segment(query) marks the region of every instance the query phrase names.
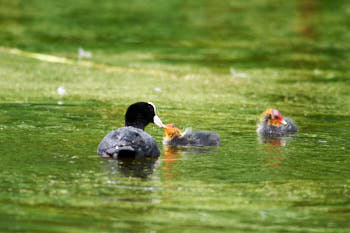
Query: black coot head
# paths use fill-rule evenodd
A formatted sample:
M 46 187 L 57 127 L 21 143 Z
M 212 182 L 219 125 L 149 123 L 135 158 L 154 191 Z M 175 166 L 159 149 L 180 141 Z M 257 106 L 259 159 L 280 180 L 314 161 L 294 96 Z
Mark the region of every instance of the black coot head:
M 154 104 L 152 103 L 142 102 L 138 102 L 129 106 L 125 115 L 125 126 L 132 126 L 138 128 L 143 129 L 150 123 L 154 123 L 160 127 L 164 126 L 163 125 L 161 121 L 157 115 L 156 114 L 156 109 Z

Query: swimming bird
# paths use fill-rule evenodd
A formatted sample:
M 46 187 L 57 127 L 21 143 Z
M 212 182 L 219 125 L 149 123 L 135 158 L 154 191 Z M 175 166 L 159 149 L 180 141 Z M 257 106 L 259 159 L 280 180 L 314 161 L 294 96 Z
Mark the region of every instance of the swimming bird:
M 156 108 L 154 104 L 150 102 L 138 102 L 129 106 L 125 115 L 125 127 L 113 130 L 104 137 L 100 143 L 97 150 L 98 154 L 103 157 L 112 158 L 126 158 L 154 157 L 160 155 L 160 151 L 155 140 L 149 134 L 144 131 L 144 129 L 149 123 L 153 123 L 160 127 L 164 126 L 161 120 L 156 114 Z
M 262 113 L 258 127 L 257 132 L 258 134 L 268 136 L 282 136 L 290 133 L 294 133 L 298 131 L 297 127 L 293 121 L 289 118 L 284 118 L 280 112 L 276 109 L 267 109 L 266 111 Z
M 214 132 L 206 131 L 202 131 L 192 132 L 192 131 L 188 129 L 183 133 L 182 132 L 175 124 L 168 124 L 164 126 L 163 127 L 165 131 L 165 136 L 163 140 L 163 144 L 168 145 L 192 146 L 216 146 L 220 145 L 220 139 L 218 135 Z

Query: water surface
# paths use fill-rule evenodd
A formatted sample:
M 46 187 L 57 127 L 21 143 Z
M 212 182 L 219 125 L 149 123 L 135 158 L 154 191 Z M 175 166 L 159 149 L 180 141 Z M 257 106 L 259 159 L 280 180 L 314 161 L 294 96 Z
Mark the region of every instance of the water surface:
M 349 34 L 347 20 L 350 7 L 347 1 L 327 1 L 305 0 L 284 2 L 275 0 L 238 2 L 198 1 L 130 1 L 126 4 L 107 0 L 97 4 L 93 1 L 0 1 L 0 43 L 0 206 L 0 232 L 264 232 L 350 232 L 350 176 L 349 141 L 350 137 Z M 163 123 L 176 123 L 181 129 L 191 127 L 195 130 L 211 130 L 220 134 L 222 145 L 214 148 L 172 147 L 162 145 L 163 130 L 150 124 L 146 129 L 156 140 L 162 151 L 161 157 L 154 160 L 121 161 L 100 159 L 95 152 L 100 141 L 110 130 L 123 126 L 123 116 L 128 105 L 139 100 L 155 102 Z M 255 128 L 260 115 L 268 107 L 277 108 L 297 123 L 300 132 L 292 136 L 268 139 L 258 137 Z M 80 46 L 91 52 L 93 57 L 79 60 L 77 51 Z M 65 62 L 50 61 L 41 54 L 71 59 Z M 59 96 L 56 89 L 62 85 L 68 92 L 63 96 Z

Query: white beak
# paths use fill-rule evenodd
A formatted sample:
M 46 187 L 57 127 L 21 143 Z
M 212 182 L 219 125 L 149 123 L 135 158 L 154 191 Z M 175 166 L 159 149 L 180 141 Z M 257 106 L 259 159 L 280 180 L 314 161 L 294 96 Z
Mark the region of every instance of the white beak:
M 155 124 L 160 127 L 163 127 L 164 126 L 162 122 L 158 116 L 156 114 L 153 119 L 154 124 Z
M 280 122 L 284 125 L 288 125 L 288 123 L 284 120 L 283 120 Z

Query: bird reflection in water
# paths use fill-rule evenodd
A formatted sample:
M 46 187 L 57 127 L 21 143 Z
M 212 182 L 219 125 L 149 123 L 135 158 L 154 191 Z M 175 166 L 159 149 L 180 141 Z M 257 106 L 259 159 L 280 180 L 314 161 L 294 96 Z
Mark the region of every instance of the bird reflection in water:
M 296 11 L 297 9 L 297 14 L 298 28 L 299 34 L 304 38 L 309 39 L 313 39 L 311 40 L 317 39 L 318 35 L 317 35 L 318 17 L 319 5 L 317 0 L 299 0 L 297 6 Z
M 170 180 L 173 179 L 174 174 L 174 170 L 173 165 L 179 160 L 181 160 L 182 156 L 182 152 L 181 147 L 169 145 L 165 145 L 167 146 L 164 146 L 164 166 L 161 168 L 164 170 L 164 174 L 166 178 L 166 180 Z
M 145 157 L 141 158 L 127 158 L 109 159 L 105 159 L 105 163 L 102 164 L 104 164 L 103 169 L 108 172 L 112 175 L 117 176 L 121 175 L 127 177 L 131 177 L 146 178 L 150 175 L 154 173 L 153 172 L 158 163 L 158 157 Z
M 167 180 L 169 180 L 173 179 L 176 174 L 176 168 L 174 168 L 174 165 L 180 161 L 188 159 L 190 155 L 209 154 L 218 152 L 218 147 L 214 146 L 215 147 L 209 146 L 183 146 L 165 145 L 164 148 L 164 166 L 161 168 L 165 171 L 164 174 L 165 175 Z
M 263 145 L 263 150 L 265 153 L 267 157 L 266 158 L 267 165 L 274 168 L 276 167 L 280 167 L 283 165 L 283 161 L 285 157 L 283 149 L 289 142 L 291 140 L 291 136 L 276 136 L 272 137 L 264 136 L 259 136 L 258 138 L 259 142 Z
M 189 159 L 191 155 L 208 154 L 219 151 L 217 147 L 201 146 L 203 147 L 193 146 L 183 146 L 165 145 L 164 148 L 164 160 L 163 158 L 164 163 L 162 167 L 163 173 L 163 177 L 164 181 L 168 181 L 169 182 L 164 182 L 162 187 L 164 191 L 163 194 L 163 201 L 167 200 L 174 195 L 173 191 L 179 188 L 176 184 L 176 178 L 177 174 L 183 172 L 176 169 L 181 166 L 181 161 Z M 175 182 L 170 182 L 174 180 Z

